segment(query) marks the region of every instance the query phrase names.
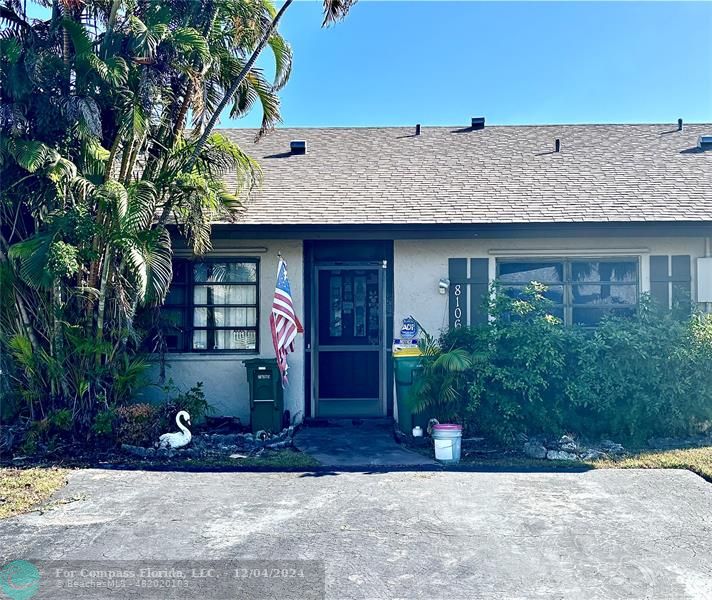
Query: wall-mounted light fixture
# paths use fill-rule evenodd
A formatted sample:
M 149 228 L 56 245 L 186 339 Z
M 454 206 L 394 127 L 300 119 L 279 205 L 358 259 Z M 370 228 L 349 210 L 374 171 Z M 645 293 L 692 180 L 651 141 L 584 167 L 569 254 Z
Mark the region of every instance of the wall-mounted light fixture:
M 448 291 L 450 286 L 450 280 L 446 278 L 440 278 L 439 283 L 438 290 L 441 295 L 445 295 Z

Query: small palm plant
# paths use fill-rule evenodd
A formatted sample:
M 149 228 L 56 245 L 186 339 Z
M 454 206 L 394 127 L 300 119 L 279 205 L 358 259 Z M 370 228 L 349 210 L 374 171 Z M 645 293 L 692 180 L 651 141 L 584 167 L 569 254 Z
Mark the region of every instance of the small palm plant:
M 423 332 L 419 345 L 422 355 L 420 376 L 416 378 L 410 396 L 415 411 L 428 413 L 442 422 L 457 422 L 462 420 L 466 401 L 466 394 L 468 386 L 468 373 L 474 363 L 473 354 L 469 349 L 458 347 L 450 347 L 446 349 L 430 334 Z

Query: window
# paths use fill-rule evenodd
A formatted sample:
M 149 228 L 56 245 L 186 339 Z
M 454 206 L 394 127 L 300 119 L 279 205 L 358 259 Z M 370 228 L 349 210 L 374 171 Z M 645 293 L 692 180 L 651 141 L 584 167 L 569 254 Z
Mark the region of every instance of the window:
M 552 313 L 560 318 L 567 324 L 596 325 L 606 313 L 630 314 L 634 312 L 639 300 L 638 260 L 633 258 L 618 259 L 533 259 L 497 260 L 497 279 L 506 293 L 515 296 L 528 284 L 534 281 L 547 285 L 546 297 L 553 302 Z
M 241 259 L 237 260 L 212 260 L 201 262 L 175 260 L 173 281 L 162 312 L 163 320 L 167 325 L 165 337 L 169 351 L 184 351 L 211 352 L 215 351 L 256 352 L 258 348 L 259 298 L 258 287 L 259 276 L 258 271 L 259 264 L 257 259 Z

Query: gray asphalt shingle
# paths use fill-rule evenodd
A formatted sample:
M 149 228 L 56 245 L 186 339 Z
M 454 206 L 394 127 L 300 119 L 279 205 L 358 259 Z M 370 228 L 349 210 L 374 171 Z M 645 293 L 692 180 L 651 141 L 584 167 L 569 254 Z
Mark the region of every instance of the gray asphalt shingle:
M 654 125 L 590 125 L 490 126 L 478 131 L 454 127 L 423 127 L 419 137 L 412 128 L 334 128 L 276 129 L 255 145 L 255 129 L 220 129 L 260 163 L 265 177 L 261 186 L 252 193 L 237 221 L 246 224 L 344 224 L 589 222 L 712 221 L 712 150 L 702 151 L 697 148 L 698 135 L 712 132 L 712 124 L 691 124 L 678 131 L 676 124 Z M 289 155 L 290 140 L 307 140 L 307 155 Z M 553 153 L 555 138 L 561 139 L 561 152 Z

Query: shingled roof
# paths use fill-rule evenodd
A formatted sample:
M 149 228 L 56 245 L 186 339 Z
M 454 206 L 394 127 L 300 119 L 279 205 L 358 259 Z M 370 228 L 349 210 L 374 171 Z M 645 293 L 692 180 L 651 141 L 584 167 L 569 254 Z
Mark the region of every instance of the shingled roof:
M 249 199 L 237 222 L 251 225 L 300 224 L 460 224 L 503 223 L 712 221 L 712 151 L 697 148 L 699 135 L 712 133 L 711 124 L 691 124 L 678 131 L 677 124 L 656 125 L 597 125 L 489 126 L 479 130 L 455 127 L 423 127 L 421 135 L 415 136 L 415 128 L 331 128 L 277 129 L 255 144 L 255 130 L 225 129 L 221 131 L 261 163 L 265 180 Z M 303 155 L 290 154 L 290 140 L 306 140 L 309 150 Z M 556 138 L 561 140 L 560 152 L 553 152 Z

